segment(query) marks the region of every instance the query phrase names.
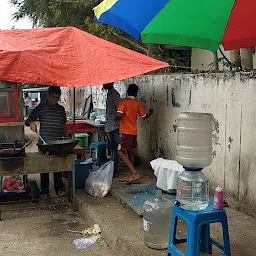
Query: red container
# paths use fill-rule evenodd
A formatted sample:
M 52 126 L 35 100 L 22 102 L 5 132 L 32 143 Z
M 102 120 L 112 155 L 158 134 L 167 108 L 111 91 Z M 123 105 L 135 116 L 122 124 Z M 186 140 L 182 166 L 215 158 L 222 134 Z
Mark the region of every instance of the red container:
M 223 209 L 224 203 L 224 192 L 222 188 L 218 186 L 219 187 L 216 187 L 214 194 L 214 208 L 219 210 L 222 209 Z

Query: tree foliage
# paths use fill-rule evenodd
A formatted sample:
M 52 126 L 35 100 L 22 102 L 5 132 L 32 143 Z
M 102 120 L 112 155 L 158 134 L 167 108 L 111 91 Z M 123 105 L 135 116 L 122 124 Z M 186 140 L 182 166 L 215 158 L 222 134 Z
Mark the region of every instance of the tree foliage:
M 109 26 L 104 25 L 93 21 L 93 13 L 92 9 L 101 1 L 99 0 L 34 0 L 10 0 L 11 4 L 17 8 L 17 12 L 13 14 L 13 18 L 17 21 L 27 16 L 32 22 L 34 27 L 58 27 L 73 26 L 81 29 L 95 35 L 106 39 L 115 29 Z
M 138 42 L 124 32 L 110 26 L 98 23 L 93 20 L 93 13 L 92 9 L 102 1 L 100 0 L 10 0 L 11 4 L 17 8 L 17 12 L 12 15 L 15 21 L 19 20 L 27 16 L 32 22 L 34 27 L 58 27 L 73 26 L 83 30 L 89 33 L 116 43 L 125 47 L 145 54 L 148 46 Z M 163 45 L 154 45 L 152 50 L 153 56 L 161 60 L 180 66 L 190 66 L 190 51 L 177 51 L 168 49 Z

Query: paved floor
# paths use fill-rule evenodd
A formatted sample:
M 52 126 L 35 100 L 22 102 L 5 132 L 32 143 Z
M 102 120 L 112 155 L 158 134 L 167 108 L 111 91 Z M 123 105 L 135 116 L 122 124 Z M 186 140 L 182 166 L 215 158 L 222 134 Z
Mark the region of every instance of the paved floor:
M 142 255 L 158 256 L 165 255 L 164 251 L 151 250 L 144 245 L 143 238 L 142 218 L 137 215 L 130 207 L 124 205 L 122 201 L 110 195 L 103 198 L 94 198 L 88 195 L 82 190 L 77 192 L 79 204 L 79 213 L 85 218 L 99 223 L 102 227 L 104 236 L 107 242 L 113 250 L 119 250 L 120 255 L 125 255 L 144 256 Z M 245 214 L 234 210 L 230 208 L 226 208 L 228 217 L 230 238 L 232 256 L 255 256 L 256 246 L 254 242 L 256 238 L 256 219 Z M 145 185 L 155 183 L 155 179 L 152 170 L 146 168 L 138 170 L 142 177 L 139 183 L 131 186 Z M 211 236 L 221 242 L 222 240 L 222 230 L 220 224 L 213 224 L 211 227 Z M 186 235 L 186 227 L 183 223 L 179 223 L 178 232 L 180 236 Z M 117 179 L 114 179 L 112 187 L 114 189 L 122 187 L 128 187 Z M 212 256 L 220 255 L 220 251 L 218 249 L 214 249 Z M 125 169 L 121 171 L 120 178 L 126 175 L 126 171 Z M 180 249 L 185 250 L 185 245 Z M 130 254 L 125 253 L 130 252 Z
M 99 255 L 112 256 L 117 255 L 111 250 L 103 239 L 98 240 L 95 244 L 88 248 L 83 250 L 77 249 L 73 243 L 73 240 L 84 237 L 77 233 L 70 232 L 67 230 L 80 231 L 93 226 L 93 223 L 87 222 L 79 217 L 78 214 L 70 211 L 69 207 L 65 206 L 58 206 L 42 209 L 24 209 L 21 204 L 12 205 L 4 206 L 5 212 L 3 215 L 4 219 L 0 224 L 0 255 L 11 256 L 11 255 L 28 256 L 32 255 L 41 256 L 77 256 L 82 255 L 99 256 Z
M 79 212 L 85 220 L 90 223 L 97 223 L 101 225 L 103 236 L 112 249 L 118 252 L 118 256 L 122 255 L 143 256 L 143 255 L 156 256 L 165 255 L 165 251 L 157 251 L 148 249 L 143 242 L 142 218 L 129 208 L 119 203 L 116 199 L 109 195 L 104 198 L 94 198 L 88 195 L 82 190 L 78 192 Z M 30 241 L 31 237 L 26 238 L 26 232 L 32 233 L 35 238 L 35 244 L 41 251 L 40 242 L 44 243 L 45 248 L 47 243 L 42 239 L 43 235 L 47 233 L 49 237 L 45 238 L 50 244 L 49 248 L 43 249 L 50 255 L 70 255 L 68 254 L 50 254 L 50 250 L 60 250 L 59 245 L 63 243 L 67 253 L 74 252 L 72 255 L 81 255 L 76 253 L 82 253 L 73 248 L 72 242 L 75 234 L 67 234 L 56 237 L 56 241 L 50 236 L 50 232 L 56 231 L 60 225 L 69 225 L 68 222 L 63 222 L 67 224 L 60 224 L 56 219 L 55 213 L 46 217 L 40 217 L 33 215 L 31 221 L 36 229 L 42 228 L 43 232 L 31 230 L 29 217 L 24 218 L 26 225 L 23 225 L 22 219 L 17 219 L 17 221 L 3 222 L 5 232 L 0 235 L 0 249 L 8 250 L 1 247 L 3 243 L 1 239 L 7 237 L 3 242 L 13 241 L 9 244 L 18 251 L 19 248 L 23 248 L 20 241 Z M 255 229 L 256 231 L 256 219 L 231 209 L 227 208 L 228 219 L 229 223 L 231 247 L 232 251 L 232 256 L 255 256 L 256 246 L 254 242 L 256 238 Z M 155 183 L 155 178 L 151 169 L 146 168 L 138 170 L 142 177 L 138 184 L 144 185 Z M 103 243 L 102 247 L 97 248 L 99 244 L 95 246 L 95 251 L 90 254 L 88 250 L 88 255 L 115 255 L 106 253 L 102 254 L 102 250 L 106 248 Z M 221 238 L 221 227 L 215 224 L 212 228 L 212 235 L 216 238 Z M 114 179 L 112 188 L 127 187 L 116 179 Z M 121 177 L 127 175 L 127 170 L 123 169 Z M 181 234 L 185 231 L 184 226 L 181 226 L 179 230 Z M 213 255 L 220 255 L 215 250 Z M 9 225 L 11 232 L 8 233 Z M 37 255 L 47 255 L 45 254 L 34 254 Z M 32 144 L 30 148 L 32 149 L 34 145 Z M 24 227 L 25 232 L 21 232 Z M 44 225 L 41 223 L 49 223 Z

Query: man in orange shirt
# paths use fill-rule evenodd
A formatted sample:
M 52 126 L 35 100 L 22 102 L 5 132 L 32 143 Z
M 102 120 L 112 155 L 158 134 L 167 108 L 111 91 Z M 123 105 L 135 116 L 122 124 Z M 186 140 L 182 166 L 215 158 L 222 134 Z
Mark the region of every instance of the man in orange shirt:
M 125 163 L 130 170 L 130 174 L 122 180 L 125 184 L 129 184 L 139 179 L 140 177 L 136 170 L 134 166 L 134 150 L 137 146 L 137 120 L 139 116 L 145 119 L 149 118 L 154 112 L 153 108 L 149 110 L 149 114 L 146 114 L 142 104 L 139 100 L 136 99 L 138 92 L 138 86 L 135 84 L 130 84 L 128 88 L 127 93 L 128 97 L 124 99 L 120 100 L 118 107 L 117 116 L 120 120 L 120 142 L 118 149 L 118 153 L 120 157 Z M 124 153 L 127 152 L 128 156 Z

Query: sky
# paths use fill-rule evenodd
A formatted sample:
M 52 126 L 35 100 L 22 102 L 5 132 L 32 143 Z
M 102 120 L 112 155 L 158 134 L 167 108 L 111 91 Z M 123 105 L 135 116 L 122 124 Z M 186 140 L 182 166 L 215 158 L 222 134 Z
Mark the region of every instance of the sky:
M 31 22 L 27 19 L 24 19 L 19 21 L 15 23 L 12 19 L 12 14 L 17 10 L 13 7 L 12 7 L 8 0 L 0 0 L 0 29 L 11 29 L 15 24 L 15 28 L 20 29 L 24 29 L 31 28 L 32 26 Z

